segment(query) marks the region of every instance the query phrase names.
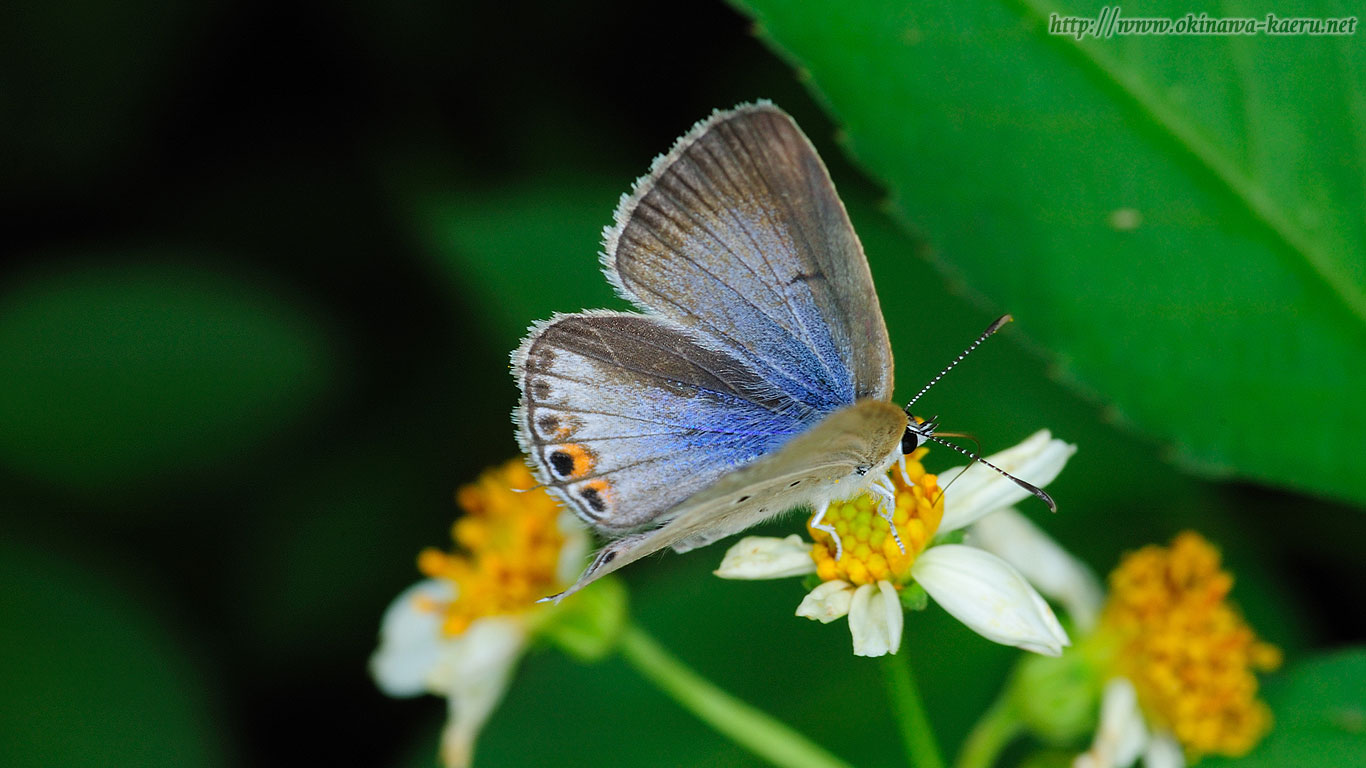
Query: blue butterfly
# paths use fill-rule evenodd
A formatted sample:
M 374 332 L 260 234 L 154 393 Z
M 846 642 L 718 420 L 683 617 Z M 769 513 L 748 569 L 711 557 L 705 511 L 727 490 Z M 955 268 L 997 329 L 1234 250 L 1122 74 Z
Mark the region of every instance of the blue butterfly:
M 799 505 L 817 510 L 812 526 L 837 536 L 821 519 L 828 503 L 872 490 L 882 498 L 888 520 L 895 501 L 886 470 L 934 434 L 934 422 L 920 422 L 892 402 L 893 362 L 887 333 L 863 249 L 824 165 L 808 139 L 789 116 L 768 102 L 713 114 L 686 134 L 624 195 L 604 236 L 603 267 L 610 284 L 642 312 L 591 311 L 557 316 L 534 326 L 512 358 L 522 397 L 514 416 L 518 439 L 540 482 L 598 532 L 611 539 L 563 597 L 615 569 L 668 546 L 681 553 L 728 536 Z

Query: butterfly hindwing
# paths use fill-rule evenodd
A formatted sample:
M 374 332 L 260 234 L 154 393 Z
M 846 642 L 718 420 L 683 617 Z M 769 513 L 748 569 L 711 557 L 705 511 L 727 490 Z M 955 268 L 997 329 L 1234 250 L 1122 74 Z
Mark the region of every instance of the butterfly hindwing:
M 532 458 L 540 481 L 592 525 L 614 536 L 659 522 L 666 511 L 806 429 L 820 417 L 814 410 L 793 401 L 728 354 L 700 347 L 689 333 L 666 319 L 626 313 L 598 312 L 560 316 L 535 331 L 513 357 L 524 396 L 516 417 L 523 450 Z
M 615 227 L 607 229 L 603 259 L 608 278 L 624 296 L 650 312 L 666 316 L 723 347 L 796 400 L 827 412 L 865 397 L 888 399 L 891 393 L 892 361 L 885 326 L 863 250 L 821 159 L 791 118 L 771 104 L 759 103 L 716 114 L 680 139 L 669 153 L 660 157 L 618 208 Z
M 730 473 L 680 504 L 660 527 L 629 534 L 606 545 L 573 586 L 562 595 L 570 594 L 604 575 L 668 546 L 683 551 L 738 533 L 795 506 L 814 505 L 856 493 L 860 479 L 886 473 L 906 427 L 907 417 L 901 409 L 887 402 L 866 399 L 839 410 L 773 452 L 736 471 Z

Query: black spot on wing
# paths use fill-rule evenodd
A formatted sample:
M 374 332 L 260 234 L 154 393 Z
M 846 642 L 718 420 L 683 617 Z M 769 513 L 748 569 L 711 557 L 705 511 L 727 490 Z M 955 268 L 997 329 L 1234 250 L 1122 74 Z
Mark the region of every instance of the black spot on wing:
M 568 477 L 573 473 L 575 463 L 572 456 L 562 451 L 554 451 L 549 458 L 555 472 L 562 477 Z
M 597 489 L 593 487 L 588 487 L 580 490 L 580 495 L 590 506 L 595 511 L 600 513 L 606 510 L 606 504 L 600 495 Z

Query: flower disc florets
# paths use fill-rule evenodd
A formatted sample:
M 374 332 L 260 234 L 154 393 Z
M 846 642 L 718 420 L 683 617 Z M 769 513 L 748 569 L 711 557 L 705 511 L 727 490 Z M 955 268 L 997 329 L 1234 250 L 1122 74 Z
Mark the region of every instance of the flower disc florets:
M 484 472 L 477 481 L 459 489 L 455 500 L 465 512 L 452 526 L 452 536 L 460 551 L 450 553 L 431 547 L 419 554 L 418 567 L 428 577 L 448 580 L 455 585 L 455 598 L 447 604 L 433 607 L 444 612 L 443 631 L 449 635 L 461 635 L 477 618 L 524 612 L 540 598 L 556 592 L 563 584 L 558 571 L 566 536 L 558 521 L 563 513 L 556 501 L 543 491 L 530 491 L 536 482 L 522 460 L 516 459 Z
M 825 532 L 807 526 L 814 543 L 810 554 L 816 563 L 816 574 L 824 581 L 844 580 L 854 585 L 873 584 L 879 581 L 889 581 L 899 586 L 909 580 L 911 567 L 938 530 L 943 514 L 943 497 L 934 474 L 927 473 L 920 461 L 927 449 L 921 448 L 906 457 L 906 472 L 909 483 L 895 469 L 890 473 L 896 490 L 896 508 L 893 517 L 904 551 L 899 548 L 887 522 L 880 514 L 877 497 L 866 493 L 847 501 L 832 503 L 825 513 L 825 521 L 834 526 L 843 543 L 843 555 L 837 561 L 834 540 Z
M 1111 593 L 1103 612 L 1100 629 L 1114 641 L 1116 670 L 1134 684 L 1139 703 L 1153 724 L 1171 731 L 1192 758 L 1205 754 L 1241 755 L 1247 753 L 1270 728 L 1272 716 L 1266 704 L 1257 698 L 1258 682 L 1254 672 L 1272 670 L 1280 664 L 1280 650 L 1261 641 L 1227 599 L 1234 582 L 1231 575 L 1221 569 L 1219 552 L 1197 533 L 1181 533 L 1169 547 L 1149 546 L 1128 555 L 1110 577 Z

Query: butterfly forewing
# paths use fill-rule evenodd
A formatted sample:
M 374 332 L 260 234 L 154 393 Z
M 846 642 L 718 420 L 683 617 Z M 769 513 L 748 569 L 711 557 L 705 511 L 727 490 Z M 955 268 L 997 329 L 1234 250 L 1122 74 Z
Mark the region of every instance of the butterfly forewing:
M 681 139 L 624 200 L 606 237 L 604 263 L 609 278 L 626 297 L 648 311 L 665 315 L 723 346 L 795 399 L 827 411 L 865 397 L 890 398 L 893 365 L 885 327 L 862 248 L 824 166 L 807 138 L 787 114 L 766 103 L 714 115 Z

